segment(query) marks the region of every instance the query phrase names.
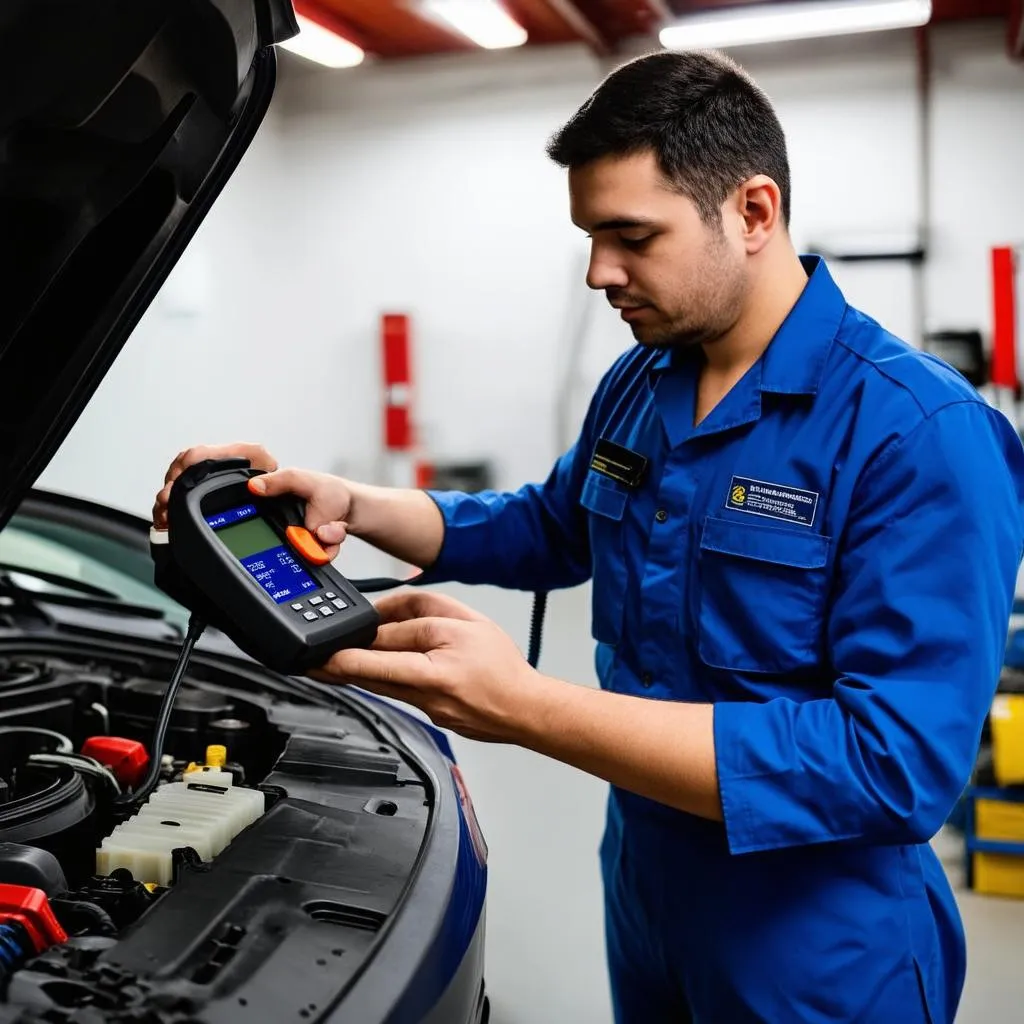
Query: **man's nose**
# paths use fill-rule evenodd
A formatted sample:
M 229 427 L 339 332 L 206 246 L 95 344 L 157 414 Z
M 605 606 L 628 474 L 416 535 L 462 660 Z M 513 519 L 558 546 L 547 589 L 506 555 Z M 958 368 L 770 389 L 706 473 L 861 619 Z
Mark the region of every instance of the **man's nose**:
M 605 290 L 611 288 L 627 288 L 629 278 L 621 264 L 616 260 L 609 258 L 609 254 L 594 247 L 592 250 L 586 280 L 589 287 L 595 290 Z

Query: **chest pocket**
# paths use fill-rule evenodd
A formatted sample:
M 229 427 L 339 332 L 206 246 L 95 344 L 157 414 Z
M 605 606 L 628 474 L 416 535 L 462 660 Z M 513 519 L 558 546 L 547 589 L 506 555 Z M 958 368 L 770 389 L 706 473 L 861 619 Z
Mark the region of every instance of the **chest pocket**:
M 629 493 L 613 482 L 592 471 L 584 479 L 580 502 L 589 513 L 588 524 L 592 566 L 592 637 L 600 643 L 616 645 L 621 635 L 627 581 L 626 574 L 623 529 L 623 521 Z
M 701 660 L 711 667 L 728 670 L 780 674 L 819 665 L 823 652 L 824 608 L 828 585 L 827 568 L 830 538 L 811 533 L 708 517 L 704 524 L 699 555 L 699 652 Z

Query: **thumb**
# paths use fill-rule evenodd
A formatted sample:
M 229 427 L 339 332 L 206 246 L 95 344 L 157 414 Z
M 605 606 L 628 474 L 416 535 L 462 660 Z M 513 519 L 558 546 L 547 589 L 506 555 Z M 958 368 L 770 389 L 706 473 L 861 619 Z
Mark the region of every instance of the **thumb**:
M 252 493 L 262 496 L 278 496 L 284 494 L 292 494 L 307 500 L 312 496 L 315 485 L 310 473 L 295 469 L 283 469 L 250 478 L 248 482 L 248 488 Z

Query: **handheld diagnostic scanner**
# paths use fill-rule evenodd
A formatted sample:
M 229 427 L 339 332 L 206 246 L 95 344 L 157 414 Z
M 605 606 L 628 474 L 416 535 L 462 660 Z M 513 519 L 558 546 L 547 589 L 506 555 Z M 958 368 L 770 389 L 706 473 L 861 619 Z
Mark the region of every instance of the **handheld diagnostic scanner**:
M 296 675 L 325 663 L 335 651 L 345 648 L 368 646 L 375 639 L 379 618 L 375 609 L 353 584 L 333 568 L 326 553 L 304 524 L 304 504 L 293 496 L 257 497 L 248 490 L 248 481 L 259 473 L 243 458 L 201 462 L 183 472 L 171 490 L 166 534 L 154 533 L 151 548 L 155 565 L 155 580 L 160 589 L 231 638 L 240 649 L 273 670 Z

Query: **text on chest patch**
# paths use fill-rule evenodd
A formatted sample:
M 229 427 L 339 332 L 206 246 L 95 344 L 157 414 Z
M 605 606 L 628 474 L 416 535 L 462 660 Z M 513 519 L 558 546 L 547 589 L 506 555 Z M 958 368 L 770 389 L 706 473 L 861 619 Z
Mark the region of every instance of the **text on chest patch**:
M 740 476 L 732 476 L 726 508 L 812 527 L 820 493 Z
M 590 468 L 600 474 L 624 484 L 631 489 L 639 487 L 643 481 L 647 470 L 648 461 L 646 457 L 605 438 L 600 438 L 595 447 Z

